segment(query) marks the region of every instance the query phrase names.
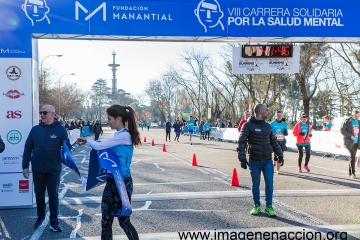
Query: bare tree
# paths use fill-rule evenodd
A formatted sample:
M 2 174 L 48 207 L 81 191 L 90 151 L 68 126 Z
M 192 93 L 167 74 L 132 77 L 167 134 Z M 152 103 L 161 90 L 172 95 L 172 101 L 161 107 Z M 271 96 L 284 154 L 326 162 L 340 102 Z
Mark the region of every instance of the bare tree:
M 300 91 L 303 104 L 304 112 L 309 115 L 310 109 L 310 101 L 318 89 L 318 85 L 321 80 L 321 76 L 320 74 L 327 62 L 327 59 L 325 54 L 327 50 L 327 46 L 322 43 L 307 43 L 300 46 L 301 51 L 300 54 L 300 69 L 299 73 L 295 73 L 295 77 L 299 84 Z

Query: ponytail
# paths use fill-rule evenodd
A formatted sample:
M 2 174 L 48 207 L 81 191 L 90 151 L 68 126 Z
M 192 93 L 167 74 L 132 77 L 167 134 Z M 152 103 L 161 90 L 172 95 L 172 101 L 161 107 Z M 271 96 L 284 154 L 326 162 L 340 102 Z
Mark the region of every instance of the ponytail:
M 132 107 L 130 106 L 126 106 L 123 108 L 125 108 L 127 116 L 127 127 L 131 136 L 132 142 L 135 146 L 141 146 L 142 144 L 140 138 L 140 134 L 137 127 L 137 121 L 136 114 Z
M 106 110 L 107 114 L 110 116 L 115 117 L 113 118 L 121 117 L 122 121 L 124 125 L 128 130 L 131 136 L 132 144 L 136 146 L 141 146 L 142 144 L 140 138 L 140 134 L 137 127 L 137 120 L 135 112 L 130 106 L 125 106 L 117 104 L 113 105 Z

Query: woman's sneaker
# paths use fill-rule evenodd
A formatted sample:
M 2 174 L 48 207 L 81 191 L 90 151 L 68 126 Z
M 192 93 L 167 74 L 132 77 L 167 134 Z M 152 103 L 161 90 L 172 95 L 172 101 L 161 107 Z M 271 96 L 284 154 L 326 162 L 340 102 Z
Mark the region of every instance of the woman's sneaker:
M 302 171 L 301 167 L 298 167 L 298 172 L 301 173 Z
M 306 165 L 304 165 L 304 169 L 305 168 L 307 172 L 310 172 L 310 168 Z

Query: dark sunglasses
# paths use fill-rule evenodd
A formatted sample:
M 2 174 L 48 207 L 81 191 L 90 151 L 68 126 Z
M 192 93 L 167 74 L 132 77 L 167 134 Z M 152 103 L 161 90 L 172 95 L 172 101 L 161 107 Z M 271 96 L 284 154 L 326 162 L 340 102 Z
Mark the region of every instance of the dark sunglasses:
M 282 113 L 282 111 L 278 110 L 277 113 Z
M 302 118 L 308 118 L 308 116 L 302 116 Z
M 39 112 L 41 116 L 42 114 L 45 115 L 46 115 L 51 112 L 48 111 L 41 111 Z

